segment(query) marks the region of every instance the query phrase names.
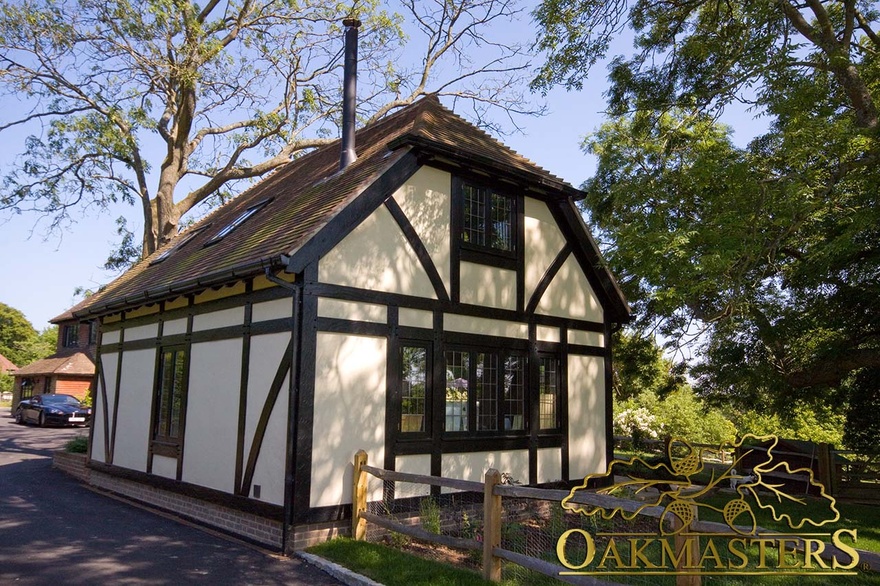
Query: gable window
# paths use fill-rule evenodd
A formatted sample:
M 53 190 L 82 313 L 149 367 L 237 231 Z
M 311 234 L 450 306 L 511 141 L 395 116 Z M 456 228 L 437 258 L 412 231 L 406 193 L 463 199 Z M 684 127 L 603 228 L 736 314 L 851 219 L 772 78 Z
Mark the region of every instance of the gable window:
M 497 253 L 514 253 L 516 249 L 515 229 L 516 225 L 516 203 L 514 198 L 496 192 L 490 189 L 462 181 L 460 185 L 461 195 L 461 242 L 466 247 Z
M 183 422 L 185 415 L 185 403 L 188 375 L 187 353 L 184 346 L 174 348 L 164 348 L 160 354 L 157 387 L 155 391 L 155 422 L 153 432 L 153 443 L 154 453 L 177 457 L 183 432 Z
M 88 325 L 88 345 L 94 345 L 97 343 L 98 325 L 97 321 L 91 321 Z
M 76 324 L 72 325 L 64 325 L 62 332 L 62 345 L 66 348 L 78 346 L 78 332 L 79 326 Z
M 249 207 L 237 217 L 233 221 L 218 232 L 218 233 L 205 243 L 205 247 L 217 243 L 244 223 L 251 217 L 268 204 L 271 200 L 271 198 L 257 203 Z

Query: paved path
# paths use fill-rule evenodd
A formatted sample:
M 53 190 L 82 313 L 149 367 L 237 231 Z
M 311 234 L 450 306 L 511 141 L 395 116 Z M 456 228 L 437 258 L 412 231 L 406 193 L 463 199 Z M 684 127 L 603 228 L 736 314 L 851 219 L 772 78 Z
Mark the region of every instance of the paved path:
M 64 474 L 51 468 L 51 453 L 77 434 L 87 434 L 88 430 L 41 428 L 16 425 L 5 412 L 0 417 L 0 584 L 65 586 L 78 584 L 123 585 L 209 584 L 214 585 L 282 585 L 338 586 L 340 582 L 301 560 L 284 558 L 223 538 L 92 491 Z

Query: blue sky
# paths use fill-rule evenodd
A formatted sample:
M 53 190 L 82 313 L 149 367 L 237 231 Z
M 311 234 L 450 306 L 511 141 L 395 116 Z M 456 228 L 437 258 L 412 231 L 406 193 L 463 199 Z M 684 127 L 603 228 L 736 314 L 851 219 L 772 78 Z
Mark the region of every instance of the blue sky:
M 73 214 L 74 223 L 62 232 L 48 233 L 49 223 L 33 214 L 0 217 L 0 301 L 22 311 L 37 329 L 45 328 L 49 319 L 61 313 L 79 300 L 74 294 L 75 287 L 94 288 L 111 280 L 116 275 L 102 269 L 110 249 L 118 243 L 115 220 L 120 215 L 126 215 L 135 234 L 140 230 L 139 209 L 120 203 L 105 212 L 97 209 L 82 209 Z M 550 172 L 578 187 L 595 170 L 595 160 L 581 151 L 580 145 L 585 135 L 597 128 L 605 118 L 603 92 L 606 86 L 604 66 L 597 66 L 582 91 L 570 92 L 560 89 L 552 90 L 545 99 L 550 111 L 546 117 L 519 119 L 523 132 L 498 139 Z M 724 121 L 734 128 L 736 143 L 743 144 L 763 129 L 764 123 L 745 111 L 727 113 Z M 7 169 L 21 148 L 24 135 L 7 131 L 0 135 L 0 169 Z M 0 107 L 6 112 L 19 110 L 22 106 L 16 100 L 7 97 L 0 99 Z M 531 37 L 532 25 L 524 19 L 515 28 Z

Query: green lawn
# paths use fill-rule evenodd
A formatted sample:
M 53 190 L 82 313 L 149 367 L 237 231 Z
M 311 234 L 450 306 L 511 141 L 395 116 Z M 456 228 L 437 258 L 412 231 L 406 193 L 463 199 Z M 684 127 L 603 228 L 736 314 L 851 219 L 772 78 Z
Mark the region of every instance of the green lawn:
M 880 507 L 839 502 L 835 504 L 840 514 L 840 521 L 816 527 L 810 524 L 805 524 L 804 528 L 794 531 L 831 533 L 838 529 L 856 529 L 858 534 L 857 549 L 880 553 Z M 783 532 L 792 532 L 786 522 L 775 521 L 770 511 L 765 509 L 754 510 L 757 524 L 766 529 Z M 731 494 L 720 493 L 699 500 L 720 508 L 732 498 Z M 785 512 L 795 515 L 802 506 L 785 502 L 781 504 L 773 502 L 778 514 Z M 704 508 L 700 508 L 700 520 L 724 522 L 720 513 Z M 810 506 L 823 507 L 827 502 L 805 496 Z
M 383 545 L 340 538 L 310 548 L 305 551 L 332 561 L 387 586 L 485 586 L 493 584 L 485 580 L 478 574 L 472 571 L 424 559 Z

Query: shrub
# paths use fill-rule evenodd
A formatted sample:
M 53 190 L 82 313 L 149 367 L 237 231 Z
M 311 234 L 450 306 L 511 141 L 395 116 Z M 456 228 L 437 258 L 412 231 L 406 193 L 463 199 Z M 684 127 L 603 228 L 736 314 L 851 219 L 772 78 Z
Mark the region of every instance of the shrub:
M 84 454 L 88 452 L 88 437 L 81 435 L 69 440 L 65 446 L 65 452 L 70 453 Z
M 437 502 L 432 498 L 425 498 L 420 503 L 419 507 L 422 527 L 429 533 L 440 534 L 441 530 L 440 512 L 440 508 Z

